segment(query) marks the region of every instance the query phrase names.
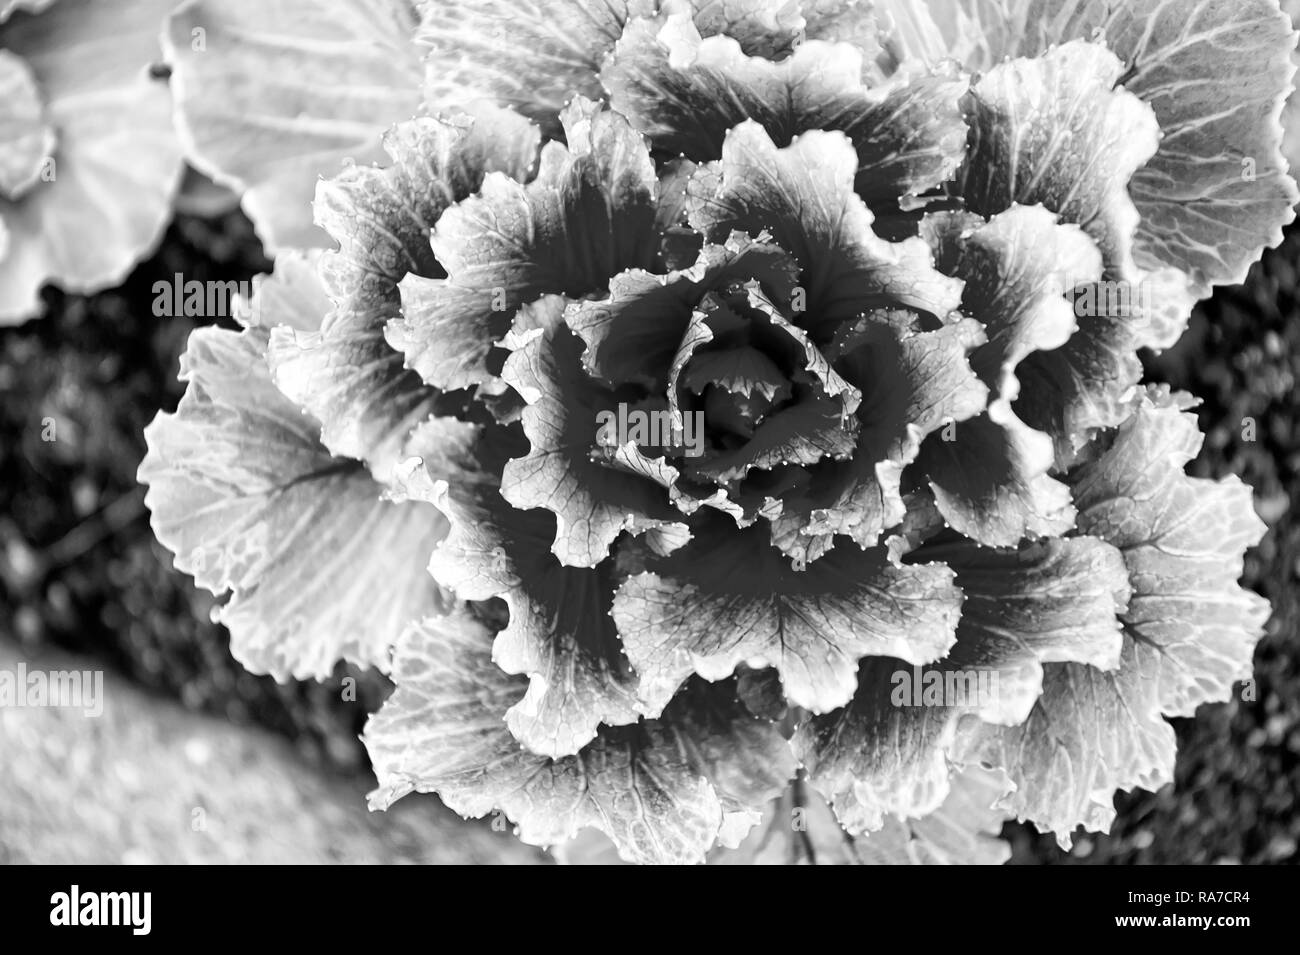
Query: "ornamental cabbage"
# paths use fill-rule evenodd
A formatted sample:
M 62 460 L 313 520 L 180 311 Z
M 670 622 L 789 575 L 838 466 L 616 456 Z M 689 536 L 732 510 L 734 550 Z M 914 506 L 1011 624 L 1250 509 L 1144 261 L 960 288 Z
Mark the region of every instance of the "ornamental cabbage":
M 1269 606 L 1237 585 L 1244 553 L 1264 533 L 1243 483 L 1186 476 L 1201 441 L 1191 397 L 1143 382 L 1139 351 L 1173 345 L 1198 299 L 1237 281 L 1292 218 L 1297 192 L 1279 150 L 1295 35 L 1275 0 L 1142 0 L 1117 6 L 1076 0 L 427 0 L 193 0 L 171 17 L 167 43 L 185 135 L 200 169 L 239 189 L 261 235 L 282 251 L 238 330 L 198 329 L 182 361 L 185 398 L 151 425 L 141 472 L 156 534 L 200 585 L 228 597 L 218 611 L 245 666 L 281 679 L 325 678 L 341 659 L 389 673 L 397 689 L 365 729 L 380 809 L 411 792 L 434 792 L 465 817 L 502 812 L 523 840 L 577 857 L 641 862 L 992 862 L 1009 855 L 996 835 L 1004 818 L 1028 819 L 1068 847 L 1075 828 L 1107 829 L 1115 791 L 1170 782 L 1176 746 L 1168 717 L 1190 715 L 1246 677 Z M 204 53 L 184 44 L 196 28 L 209 36 Z

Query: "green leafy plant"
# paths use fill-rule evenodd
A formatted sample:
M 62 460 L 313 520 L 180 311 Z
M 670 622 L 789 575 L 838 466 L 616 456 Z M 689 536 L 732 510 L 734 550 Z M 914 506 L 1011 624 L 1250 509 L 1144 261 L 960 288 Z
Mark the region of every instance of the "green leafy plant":
M 141 474 L 157 535 L 201 586 L 230 597 L 219 611 L 245 666 L 283 679 L 324 677 L 340 659 L 389 671 L 397 689 L 366 729 L 381 808 L 411 791 L 432 791 L 467 817 L 502 811 L 526 842 L 635 862 L 1002 861 L 1001 820 L 1029 819 L 1068 846 L 1073 830 L 1108 828 L 1114 791 L 1168 783 L 1176 750 L 1168 716 L 1188 716 L 1247 676 L 1268 604 L 1237 586 L 1244 551 L 1264 533 L 1245 485 L 1184 475 L 1201 442 L 1190 397 L 1140 383 L 1139 349 L 1171 346 L 1197 300 L 1244 275 L 1292 216 L 1297 193 L 1278 148 L 1295 36 L 1275 1 L 1140 2 L 610 2 L 190 2 L 167 30 L 184 139 L 200 169 L 239 190 L 263 237 L 284 249 L 238 331 L 198 330 L 183 360 L 184 400 L 150 427 Z M 976 672 L 996 674 L 997 693 L 896 702 L 900 675 L 943 686 Z M 669 422 L 666 434 L 609 434 L 632 411 Z M 700 454 L 682 440 L 688 414 L 704 422 Z
M 173 127 L 171 97 L 166 79 L 152 76 L 150 66 L 162 61 L 158 35 L 176 0 L 3 0 L 0 4 L 0 325 L 27 320 L 40 312 L 39 290 L 48 281 L 72 292 L 91 293 L 118 284 L 158 240 L 168 221 L 184 167 L 181 146 Z

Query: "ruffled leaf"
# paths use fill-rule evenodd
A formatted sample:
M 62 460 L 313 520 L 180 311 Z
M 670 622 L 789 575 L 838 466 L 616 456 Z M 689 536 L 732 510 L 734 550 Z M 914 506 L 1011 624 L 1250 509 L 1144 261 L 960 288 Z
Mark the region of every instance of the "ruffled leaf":
M 275 328 L 282 327 L 307 334 L 318 330 L 331 308 L 331 302 L 319 275 L 320 250 L 287 251 L 276 258 L 272 274 L 256 276 L 254 280 L 255 292 L 250 301 L 241 301 L 235 317 L 246 326 L 266 329 L 271 332 L 271 342 L 276 338 Z
M 145 430 L 149 449 L 137 477 L 150 487 L 146 496 L 156 537 L 176 555 L 174 564 L 214 594 L 232 594 L 216 615 L 231 630 L 233 654 L 250 670 L 283 678 L 326 677 L 339 659 L 386 669 L 388 649 L 409 621 L 439 609 L 443 597 L 422 569 L 433 544 L 445 534 L 447 524 L 435 507 L 420 502 L 396 503 L 383 499 L 384 489 L 358 464 L 332 457 L 318 441 L 319 425 L 285 398 L 272 384 L 265 362 L 266 331 L 254 328 L 238 333 L 212 328 L 193 332 L 180 374 L 190 384 L 175 413 L 161 415 Z
M 613 385 L 640 382 L 662 390 L 667 387 L 670 367 L 695 309 L 709 292 L 723 290 L 733 283 L 755 281 L 777 300 L 788 302 L 795 289 L 798 268 L 788 254 L 770 242 L 737 233 L 727 237 L 723 243 L 706 245 L 689 268 L 658 275 L 646 270 L 630 270 L 611 278 L 607 298 L 576 303 L 566 312 L 565 322 L 585 342 L 584 366 L 590 373 Z
M 873 659 L 863 662 L 853 702 L 837 712 L 814 718 L 798 730 L 793 745 L 813 784 L 832 804 L 841 823 L 851 832 L 876 831 L 890 814 L 915 819 L 936 811 L 947 797 L 952 766 L 967 762 L 983 721 L 1012 725 L 1024 719 L 1039 693 L 1044 665 L 1065 659 L 1115 667 L 1120 652 L 1120 627 L 1116 617 L 1128 594 L 1125 567 L 1116 549 L 1094 539 L 1056 541 L 1020 551 L 992 551 L 967 542 L 917 550 L 917 559 L 948 560 L 965 598 L 955 646 L 944 661 L 929 667 L 911 667 L 897 659 Z
M 386 168 L 354 167 L 318 187 L 317 222 L 340 242 L 340 250 L 323 256 L 323 283 L 334 304 L 318 331 L 277 330 L 271 337 L 270 362 L 277 386 L 323 423 L 322 441 L 334 454 L 364 460 L 382 480 L 407 452 L 404 446 L 414 425 L 440 409 L 440 395 L 404 366 L 404 357 L 387 343 L 384 327 L 399 314 L 398 284 L 409 273 L 426 277 L 443 275 L 428 241 L 433 225 L 448 206 L 473 194 L 490 171 L 524 180 L 536 158 L 538 131 L 516 114 L 483 108 L 476 114 L 414 120 L 394 127 L 384 138 L 392 163 Z
M 1161 131 L 1151 107 L 1122 87 L 1124 63 L 1104 47 L 1076 40 L 1035 58 L 1012 60 L 993 68 L 973 89 L 970 110 L 972 147 L 962 192 L 969 208 L 989 216 L 1016 203 L 1039 203 L 1087 231 L 1102 252 L 1104 272 L 1100 283 L 1083 270 L 1070 285 L 1082 285 L 1079 329 L 1062 348 L 1028 357 L 1021 375 L 1024 412 L 1028 424 L 1057 437 L 1057 462 L 1065 464 L 1094 429 L 1117 426 L 1126 413 L 1127 393 L 1142 373 L 1136 354 L 1140 346 L 1166 347 L 1179 336 L 1195 298 L 1187 277 L 1169 270 L 1144 271 L 1133 256 L 1140 215 L 1129 195 L 1129 180 L 1156 152 Z
M 1134 257 L 1141 216 L 1129 196 L 1130 183 L 1156 151 L 1162 133 L 1150 106 L 1118 85 L 1124 80 L 1123 63 L 1102 46 L 1079 41 L 1049 50 L 1038 58 L 1014 60 L 992 69 L 974 88 L 970 109 L 973 143 L 962 192 L 968 206 L 988 216 L 1013 202 L 1040 203 L 1086 230 L 1102 251 L 1106 281 L 1119 284 L 1133 298 L 1113 363 L 1139 346 L 1162 348 L 1172 345 L 1183 331 L 1195 298 L 1192 279 L 1178 270 L 1150 262 L 1140 265 Z M 1079 337 L 1086 340 L 1097 330 L 1085 324 Z M 1100 427 L 1118 423 L 1108 419 Z
M 864 81 L 872 85 L 882 82 L 898 65 L 886 49 L 893 24 L 887 17 L 880 15 L 881 0 L 801 0 L 799 7 L 805 21 L 803 31 L 804 39 L 849 43 L 863 52 Z
M 555 533 L 553 516 L 542 510 L 520 510 L 505 502 L 494 482 L 434 484 L 421 474 L 422 497 L 434 503 L 450 521 L 450 532 L 435 550 L 428 569 L 437 581 L 463 599 L 480 601 L 503 597 L 509 612 L 509 625 L 496 636 L 492 658 L 505 672 L 529 676 L 528 692 L 504 714 L 512 734 L 532 752 L 554 757 L 574 755 L 596 737 L 599 725 L 616 726 L 636 722 L 643 713 L 635 692 L 636 683 L 609 614 L 614 588 L 608 564 L 595 569 L 564 567 L 549 551 Z
M 618 115 L 579 98 L 563 114 L 568 147 L 552 141 L 543 149 L 537 177 L 526 185 L 503 174 L 493 172 L 484 179 L 481 194 L 450 207 L 438 221 L 432 237 L 433 253 L 448 275 L 442 280 L 411 274 L 401 281 L 402 315 L 389 324 L 388 338 L 427 383 L 448 390 L 491 381 L 486 359 L 495 342 L 507 332 L 512 314 L 522 305 L 552 293 L 576 298 L 606 289 L 611 278 L 626 269 L 651 267 L 658 251 L 654 228 L 658 179 L 643 139 Z
M 575 95 L 596 101 L 604 95 L 597 77 L 602 59 L 612 50 L 628 19 L 653 14 L 656 0 L 611 0 L 595 4 L 582 0 L 440 0 L 430 4 L 416 38 L 427 50 L 426 102 L 435 109 L 461 108 L 476 100 L 487 100 L 511 107 L 539 123 L 549 137 L 561 133 L 560 115 Z
M 943 270 L 964 280 L 963 310 L 984 324 L 988 340 L 970 355 L 971 366 L 994 394 L 986 414 L 926 439 L 916 466 L 929 482 L 941 511 L 954 528 L 982 544 L 1012 546 L 1023 538 L 1061 535 L 1073 525 L 1074 514 L 1068 487 L 1047 474 L 1056 461 L 1050 436 L 1026 426 L 1011 408 L 1021 389 L 1015 368 L 1032 352 L 1054 350 L 1067 343 L 1077 324 L 1067 294 L 1079 282 L 1100 280 L 1102 259 L 1094 243 L 1077 227 L 1058 223 L 1057 217 L 1043 208 L 1014 205 L 987 222 L 968 215 L 929 216 L 922 224 L 922 232 L 930 241 Z M 1070 414 L 1067 406 L 1039 410 L 1038 419 L 1063 420 Z M 1036 392 L 1036 399 L 1066 399 L 1065 391 Z
M 905 511 L 901 489 L 903 468 L 915 459 L 924 436 L 976 416 L 985 408 L 988 390 L 972 372 L 966 356 L 986 339 L 978 323 L 968 318 L 929 332 L 920 331 L 909 315 L 888 312 L 874 315 L 843 331 L 834 346 L 836 364 L 850 381 L 863 382 L 864 391 L 857 415 L 860 424 L 857 447 L 848 461 L 822 464 L 806 492 L 787 495 L 781 516 L 773 521 L 772 542 L 795 559 L 811 560 L 830 546 L 834 535 L 849 535 L 862 547 L 874 547 L 882 531 L 902 521 Z
M 1132 93 L 1116 88 L 1124 69 L 1119 59 L 1101 45 L 1074 41 L 1034 59 L 1018 59 L 994 67 L 973 86 L 969 114 L 973 142 L 961 192 L 969 209 L 989 217 L 1017 203 L 1029 205 L 1040 203 L 1069 223 L 1079 223 L 1097 244 L 1114 278 L 1133 279 L 1132 238 L 1140 215 L 1127 195 L 1130 178 L 1158 149 L 1159 128 L 1153 111 Z
M 1023 723 L 1012 727 L 990 728 L 979 749 L 979 757 L 1007 772 L 1017 788 L 1000 806 L 1043 829 L 1055 832 L 1061 848 L 1069 850 L 1073 830 L 1080 825 L 1090 831 L 1106 831 L 1115 817 L 1113 798 L 1116 789 L 1130 790 L 1138 787 L 1154 791 L 1172 780 L 1176 745 L 1172 727 L 1160 715 L 1159 703 L 1151 684 L 1159 679 L 1157 660 L 1137 654 L 1134 642 L 1126 637 L 1119 668 L 1109 673 L 1081 664 L 1046 664 L 1041 697 Z
M 600 75 L 614 106 L 662 150 L 700 161 L 720 159 L 726 132 L 747 118 L 760 124 L 779 147 L 808 130 L 837 130 L 846 134 L 857 151 L 856 189 L 878 216 L 898 215 L 898 199 L 928 190 L 949 178 L 964 157 L 966 133 L 959 102 L 967 86 L 957 75 L 916 76 L 886 85 L 866 86 L 862 51 L 847 43 L 805 42 L 780 61 L 745 54 L 740 42 L 730 36 L 703 37 L 689 16 L 684 14 L 631 21 Z
M 755 431 L 751 440 L 739 449 L 707 457 L 687 466 L 687 475 L 727 485 L 742 480 L 753 470 L 774 470 L 779 467 L 815 465 L 824 460 L 844 460 L 850 457 L 856 446 L 856 419 L 845 420 L 842 404 L 826 399 L 817 399 L 796 404 L 769 415 Z
M 1169 265 L 1193 275 L 1196 297 L 1209 296 L 1213 285 L 1241 283 L 1264 249 L 1278 245 L 1300 194 L 1280 152 L 1281 130 L 1278 120 L 1294 70 L 1288 55 L 1295 42 L 1286 18 L 1279 15 L 1271 1 L 1229 2 L 1220 1 L 1188 10 L 1184 5 L 1152 6 L 1148 22 L 1133 21 L 1107 29 L 1113 45 L 1134 66 L 1125 86 L 1153 107 L 1164 134 L 1157 156 L 1135 176 L 1131 191 L 1141 216 L 1137 252 L 1139 265 L 1151 269 Z
M 669 14 L 690 11 L 696 27 L 703 36 L 724 35 L 734 38 L 748 55 L 779 59 L 789 55 L 798 45 L 807 23 L 801 3 L 784 0 L 662 0 L 661 10 Z
M 971 366 L 1002 401 L 1013 401 L 1020 391 L 1014 369 L 1032 352 L 1054 350 L 1068 342 L 1077 321 L 1066 295 L 1080 284 L 1101 279 L 1102 261 L 1098 248 L 1079 227 L 1061 223 L 1056 215 L 1042 207 L 1013 205 L 986 222 L 968 215 L 927 216 L 921 231 L 929 240 L 944 271 L 964 281 L 962 311 L 984 324 L 988 341 L 971 353 Z
M 884 242 L 871 231 L 872 214 L 852 189 L 858 161 L 852 145 L 841 132 L 808 131 L 786 147 L 779 149 L 765 130 L 754 121 L 745 121 L 727 132 L 720 161 L 699 167 L 688 186 L 690 224 L 716 243 L 738 230 L 755 235 L 765 231 L 800 264 L 806 301 L 802 325 L 816 337 L 873 306 L 904 305 L 944 318 L 960 302 L 960 283 L 935 272 L 927 244 L 918 238 L 899 243 Z
M 1135 254 L 1140 267 L 1154 270 L 1168 265 L 1192 276 L 1195 297 L 1209 296 L 1213 285 L 1241 283 L 1264 248 L 1278 245 L 1300 195 L 1279 151 L 1282 133 L 1278 120 L 1294 71 L 1288 56 L 1295 42 L 1290 25 L 1272 0 L 1212 0 L 1204 2 L 1142 0 L 1115 8 L 1104 22 L 1078 21 L 1077 29 L 1097 31 L 1126 64 L 1124 87 L 1153 107 L 1163 134 L 1158 152 L 1134 177 L 1130 190 L 1141 217 Z
M 1147 258 L 1140 264 L 1135 256 L 1143 216 L 1130 198 L 1130 186 L 1156 151 L 1162 132 L 1149 105 L 1119 85 L 1125 77 L 1122 62 L 1105 48 L 1086 42 L 1072 42 L 1033 59 L 1014 60 L 995 67 L 974 87 L 970 109 L 972 132 L 971 154 L 961 190 L 967 206 L 988 216 L 1014 203 L 1040 203 L 1088 232 L 1102 251 L 1105 281 L 1116 284 L 1132 300 L 1117 317 L 1124 318 L 1110 365 L 1134 384 L 1127 355 L 1139 347 L 1166 348 L 1182 334 L 1196 296 L 1195 282 L 1183 272 Z M 1083 323 L 1079 336 L 1063 350 L 1089 351 L 1089 339 L 1102 337 L 1096 324 Z M 1118 419 L 1106 419 L 1094 426 L 1113 426 Z
M 591 457 L 597 438 L 599 413 L 614 407 L 613 396 L 582 372 L 580 340 L 563 325 L 564 299 L 551 296 L 525 310 L 541 327 L 512 336 L 508 344 L 514 349 L 504 366 L 503 377 L 527 402 L 521 421 L 531 446 L 529 453 L 506 464 L 502 481 L 502 497 L 518 509 L 545 508 L 557 516 L 552 553 L 567 567 L 594 567 L 609 556 L 611 544 L 623 530 L 635 533 L 675 522 L 680 516 L 656 485 L 638 476 L 613 469 Z
M 703 456 L 685 465 L 688 476 L 726 485 L 741 481 L 753 470 L 772 471 L 780 467 L 813 465 L 825 459 L 846 460 L 855 448 L 859 421 L 853 416 L 861 401 L 861 391 L 844 380 L 803 330 L 786 319 L 752 280 L 744 288 L 747 304 L 772 339 L 767 345 L 778 352 L 783 348 L 793 368 L 812 384 L 812 395 L 769 414 L 765 409 L 757 427 L 747 428 L 745 419 L 731 424 L 749 431 L 748 440 L 732 450 L 706 451 Z M 682 415 L 677 409 L 679 374 L 693 365 L 698 345 L 711 342 L 712 333 L 692 340 L 688 331 L 680 356 L 674 361 L 670 384 L 670 406 L 678 420 Z M 726 423 L 725 412 L 736 418 L 754 402 L 705 402 L 705 422 Z M 728 307 L 720 305 L 715 313 L 697 312 L 692 321 L 707 321 L 711 314 L 732 314 Z
M 951 644 L 961 597 L 943 566 L 896 567 L 882 549 L 866 551 L 845 543 L 799 573 L 767 543 L 761 528 L 739 532 L 726 526 L 701 529 L 690 544 L 620 585 L 612 610 L 627 653 L 641 680 L 641 697 L 652 707 L 662 707 L 693 671 L 708 680 L 724 680 L 741 664 L 775 667 L 780 673 L 788 700 L 819 713 L 844 704 L 853 694 L 858 659 L 866 655 L 896 655 L 921 664 L 943 655 Z
M 1191 278 L 1190 295 L 1205 298 L 1213 285 L 1241 283 L 1263 249 L 1280 243 L 1282 227 L 1292 221 L 1298 193 L 1279 148 L 1284 134 L 1279 119 L 1295 71 L 1289 57 L 1295 45 L 1290 23 L 1275 0 L 1133 0 L 1115 5 L 1079 0 L 1015 0 L 995 4 L 980 0 L 885 0 L 880 5 L 901 25 L 894 37 L 898 58 L 915 57 L 931 63 L 950 56 L 975 71 L 994 68 L 1007 57 L 1038 57 L 1069 40 L 1089 40 L 1107 45 L 1122 62 L 1122 86 L 1152 107 L 1163 135 L 1158 152 L 1133 178 L 1131 193 L 1140 216 L 1135 249 L 1136 263 L 1145 270 L 1177 269 Z
M 1038 538 L 1062 533 L 1072 526 L 1075 514 L 1068 487 L 1047 473 L 1055 462 L 1050 437 L 1025 425 L 1007 405 L 995 404 L 984 414 L 952 429 L 953 440 L 932 434 L 923 445 L 915 467 L 924 476 L 949 524 L 972 538 L 990 546 L 1011 546 L 1025 538 Z
M 1167 716 L 1192 716 L 1200 703 L 1229 700 L 1233 682 L 1250 677 L 1254 649 L 1270 610 L 1267 601 L 1237 585 L 1243 569 L 1243 551 L 1259 542 L 1266 529 L 1253 510 L 1250 489 L 1235 477 L 1214 481 L 1187 477 L 1182 470 L 1202 445 L 1195 415 L 1146 400 L 1120 430 L 1105 453 L 1070 477 L 1080 511 L 1079 530 L 1104 538 L 1122 551 L 1135 590 L 1123 623 L 1134 644 L 1132 652 L 1152 681 L 1147 689 Z
M 581 0 L 441 0 L 428 4 L 418 39 L 428 48 L 426 101 L 435 108 L 459 107 L 474 100 L 487 100 L 510 106 L 539 123 L 550 137 L 561 131 L 558 117 L 575 94 L 592 100 L 603 98 L 600 69 L 630 21 L 664 12 L 690 17 L 703 35 L 724 34 L 735 38 L 748 55 L 779 57 L 788 55 L 798 42 L 804 22 L 797 5 L 786 0 L 607 0 L 594 4 Z
M 1122 306 L 1116 310 L 1105 304 L 1095 310 L 1082 306 L 1075 306 L 1088 313 L 1078 317 L 1079 329 L 1062 348 L 1030 354 L 1016 371 L 1022 389 L 1014 410 L 1030 428 L 1052 436 L 1057 467 L 1068 467 L 1074 460 L 1080 447 L 1099 429 L 1113 427 L 1125 419 L 1131 406 L 1132 390 L 1143 374 L 1129 311 Z M 1082 296 L 1093 296 L 1095 301 L 1106 302 L 1112 285 L 1103 282 L 1084 288 Z M 1112 298 L 1118 301 L 1123 293 Z
M 578 755 L 555 760 L 522 751 L 502 720 L 502 713 L 525 693 L 525 679 L 502 672 L 490 660 L 491 631 L 465 614 L 425 620 L 411 628 L 400 641 L 393 660 L 397 691 L 368 723 L 364 737 L 380 786 L 371 796 L 371 807 L 384 808 L 410 791 L 437 792 L 449 807 L 468 816 L 482 816 L 497 807 L 516 824 L 522 841 L 545 846 L 564 842 L 589 826 L 610 835 L 624 860 L 641 863 L 697 863 L 737 816 L 750 817 L 782 788 L 795 769 L 784 741 L 772 725 L 745 714 L 730 687 L 699 686 L 681 696 L 660 720 L 605 731 Z
M 778 366 L 761 351 L 751 346 L 745 346 L 696 355 L 681 383 L 694 394 L 703 394 L 711 384 L 734 396 L 749 399 L 757 397 L 769 402 L 788 397 L 790 385 Z
M 964 598 L 957 645 L 946 662 L 966 666 L 996 666 L 1007 673 L 1030 663 L 1077 662 L 1108 670 L 1117 667 L 1121 650 L 1120 627 L 1116 617 L 1126 606 L 1131 592 L 1126 567 L 1117 548 L 1095 537 L 1071 537 L 1022 545 L 1017 549 L 991 549 L 966 541 L 945 544 L 937 539 L 913 551 L 908 559 L 946 562 L 955 572 Z M 1014 721 L 1016 700 L 1008 695 L 1001 702 L 1011 706 L 985 712 Z

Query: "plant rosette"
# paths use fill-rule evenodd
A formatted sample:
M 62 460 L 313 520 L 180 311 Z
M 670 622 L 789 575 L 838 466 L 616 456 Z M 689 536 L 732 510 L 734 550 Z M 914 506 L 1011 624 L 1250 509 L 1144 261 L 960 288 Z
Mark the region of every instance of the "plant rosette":
M 201 586 L 229 597 L 219 611 L 242 663 L 279 679 L 325 677 L 341 659 L 389 672 L 397 689 L 365 729 L 381 809 L 409 792 L 433 792 L 466 817 L 502 812 L 525 842 L 629 862 L 999 862 L 1009 851 L 996 837 L 1004 818 L 1028 819 L 1067 846 L 1075 829 L 1107 829 L 1116 791 L 1169 783 L 1176 753 L 1170 718 L 1223 699 L 1247 676 L 1269 606 L 1238 586 L 1244 552 L 1264 533 L 1244 484 L 1187 477 L 1201 440 L 1190 397 L 1140 383 L 1139 350 L 1168 348 L 1213 286 L 1236 283 L 1291 219 L 1297 193 L 1279 151 L 1295 34 L 1274 0 L 1097 4 L 1058 2 L 519 2 L 198 2 L 173 15 L 168 34 L 184 137 L 214 179 L 239 185 L 261 235 L 289 238 L 239 331 L 197 330 L 182 361 L 186 397 L 150 427 L 142 478 L 157 535 Z M 209 37 L 202 55 L 182 42 L 198 28 Z

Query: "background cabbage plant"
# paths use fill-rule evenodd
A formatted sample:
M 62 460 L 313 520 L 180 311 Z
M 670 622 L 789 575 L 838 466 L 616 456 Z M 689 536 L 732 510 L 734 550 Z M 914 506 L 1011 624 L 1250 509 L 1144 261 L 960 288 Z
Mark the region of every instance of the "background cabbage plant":
M 163 58 L 158 35 L 176 0 L 5 0 L 0 3 L 0 324 L 18 323 L 40 313 L 40 287 L 48 282 L 72 292 L 89 293 L 117 285 L 156 244 L 169 220 L 184 166 L 181 146 L 172 123 L 172 100 L 166 79 L 150 71 Z
M 1191 396 L 1141 384 L 1140 350 L 1172 346 L 1196 301 L 1236 281 L 1291 220 L 1297 193 L 1279 149 L 1295 36 L 1275 0 L 1187 3 L 758 0 L 192 2 L 170 17 L 165 38 L 183 140 L 200 170 L 236 188 L 265 242 L 281 251 L 239 330 L 197 330 L 181 365 L 187 395 L 149 428 L 143 480 L 156 534 L 200 585 L 229 597 L 218 611 L 245 666 L 281 679 L 325 677 L 340 659 L 389 672 L 398 688 L 366 728 L 379 808 L 412 791 L 433 792 L 467 817 L 503 812 L 524 840 L 588 859 L 611 847 L 624 861 L 1001 861 L 1000 821 L 1024 818 L 1059 837 L 1110 826 L 1115 790 L 1159 787 L 1173 777 L 1173 717 L 1227 697 L 1249 667 L 1269 606 L 1237 585 L 1243 554 L 1264 533 L 1245 485 L 1184 474 L 1200 445 Z M 897 675 L 996 674 L 992 697 L 898 706 Z M 631 409 L 675 423 L 666 438 L 605 437 L 598 421 Z M 681 440 L 687 417 L 704 422 L 702 454 Z

